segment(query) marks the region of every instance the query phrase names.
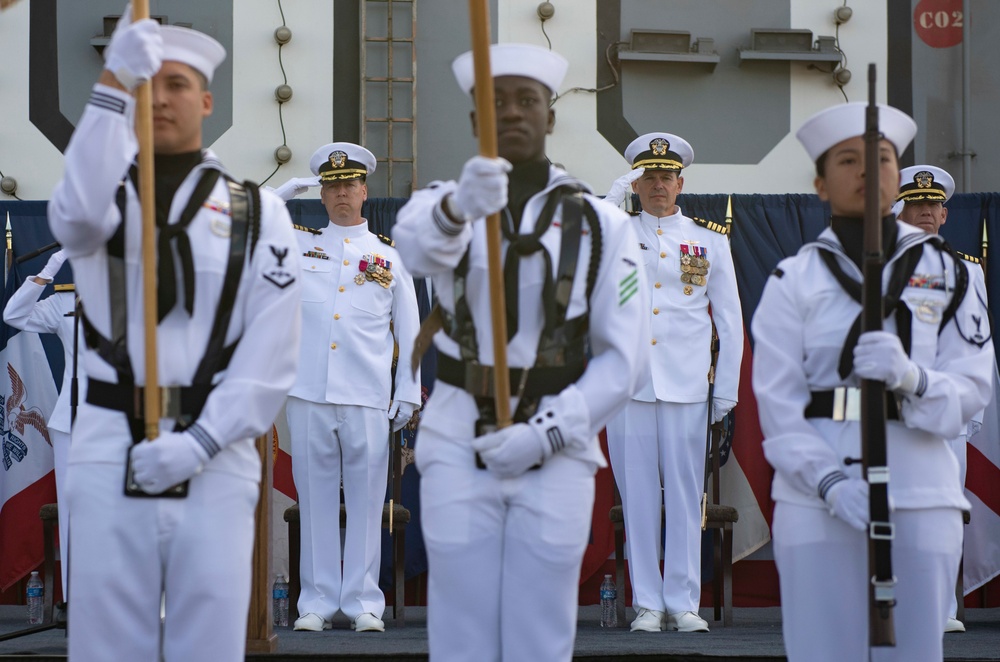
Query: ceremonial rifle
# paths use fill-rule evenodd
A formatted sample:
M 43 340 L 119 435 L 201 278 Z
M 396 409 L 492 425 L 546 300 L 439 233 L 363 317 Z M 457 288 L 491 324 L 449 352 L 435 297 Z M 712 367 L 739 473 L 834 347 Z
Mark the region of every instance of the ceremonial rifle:
M 711 357 L 710 367 L 708 373 L 708 395 L 707 400 L 708 406 L 705 463 L 703 491 L 701 502 L 701 527 L 703 531 L 707 529 L 707 506 L 709 477 L 712 465 L 711 461 L 712 447 L 715 380 L 719 349 L 719 338 L 713 321 L 710 347 Z M 718 500 L 718 493 L 714 498 Z
M 486 220 L 486 229 L 494 362 L 494 394 L 497 429 L 509 426 L 511 422 L 510 405 L 510 389 L 507 353 L 506 315 L 501 258 L 501 234 L 499 213 L 493 213 Z M 472 46 L 474 69 L 474 85 L 477 131 L 480 155 L 495 159 L 498 155 L 493 80 L 490 63 L 490 30 L 487 0 L 469 0 Z
M 889 476 L 886 446 L 886 387 L 883 381 L 863 379 L 861 383 L 861 435 L 862 467 L 870 488 L 870 517 L 868 555 L 871 580 L 869 591 L 869 644 L 880 647 L 895 646 L 893 614 L 895 579 L 892 574 L 891 543 L 894 536 L 893 524 L 889 520 L 888 488 Z M 869 100 L 865 117 L 865 206 L 863 243 L 862 332 L 881 330 L 883 317 L 882 276 L 884 262 L 879 181 L 880 155 L 879 111 L 876 102 L 876 67 L 870 63 L 868 72 Z

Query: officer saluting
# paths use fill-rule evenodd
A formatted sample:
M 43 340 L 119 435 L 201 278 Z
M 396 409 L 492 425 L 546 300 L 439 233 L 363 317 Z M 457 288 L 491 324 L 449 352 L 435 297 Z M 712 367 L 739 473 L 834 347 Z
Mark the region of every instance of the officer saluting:
M 680 172 L 694 161 L 693 149 L 685 139 L 669 133 L 650 133 L 633 140 L 624 153 L 633 170 L 616 181 L 606 199 L 620 205 L 629 186 L 639 194 L 643 212 L 633 220 L 650 291 L 650 339 L 650 360 L 643 368 L 642 387 L 607 426 L 609 451 L 623 505 L 634 606 L 637 612 L 631 631 L 708 632 L 708 624 L 698 614 L 701 591 L 701 500 L 705 470 L 707 416 L 719 422 L 736 404 L 743 344 L 743 322 L 732 257 L 724 225 L 684 216 L 676 201 L 685 181 Z M 714 320 L 720 343 L 713 401 L 708 401 L 708 380 Z M 662 578 L 660 572 L 661 504 L 665 523 L 665 545 Z
M 899 187 L 898 157 L 917 132 L 913 120 L 897 109 L 879 105 L 879 165 L 865 163 L 865 103 L 850 103 L 826 109 L 806 121 L 797 134 L 816 166 L 815 190 L 833 211 L 832 226 L 793 256 L 782 261 L 767 282 L 751 325 L 755 342 L 753 384 L 758 401 L 766 459 L 776 469 L 772 486 L 774 554 L 780 578 L 784 643 L 790 661 L 883 660 L 940 660 L 948 592 L 953 592 L 961 551 L 961 510 L 969 507 L 958 480 L 958 465 L 947 444 L 988 400 L 994 362 L 989 332 L 976 322 L 987 319 L 982 288 L 965 280 L 965 269 L 934 236 L 897 221 L 889 212 Z M 869 490 L 858 463 L 846 460 L 860 457 L 860 422 L 853 406 L 861 378 L 886 382 L 886 437 L 894 534 L 891 546 L 895 589 L 896 647 L 869 649 L 868 620 L 870 577 L 868 563 Z M 883 281 L 886 316 L 882 330 L 854 334 L 859 314 L 866 170 L 879 167 L 879 195 L 886 260 Z
M 577 616 L 579 572 L 590 526 L 596 468 L 606 465 L 596 435 L 633 392 L 648 347 L 633 341 L 647 329 L 644 283 L 635 236 L 624 213 L 587 193 L 586 185 L 546 161 L 545 138 L 556 120 L 549 103 L 567 71 L 567 60 L 547 49 L 522 44 L 492 45 L 490 55 L 495 94 L 499 158 L 474 157 L 467 162 L 458 181 L 438 182 L 416 193 L 400 212 L 395 231 L 404 260 L 415 275 L 432 277 L 444 325 L 433 338 L 438 351 L 438 380 L 422 415 L 416 461 L 420 471 L 423 532 L 429 559 L 428 629 L 431 658 L 443 662 L 476 659 L 569 661 L 572 655 Z M 508 354 L 514 425 L 494 433 L 493 361 L 485 216 L 500 211 L 504 235 Z M 469 94 L 474 84 L 472 53 L 464 53 L 452 65 L 462 90 Z
M 296 226 L 302 273 L 303 335 L 299 373 L 286 406 L 292 449 L 293 474 L 299 498 L 301 521 L 301 590 L 294 630 L 326 630 L 338 609 L 349 618 L 355 631 L 383 631 L 384 595 L 378 584 L 380 562 L 382 513 L 387 481 L 390 425 L 395 432 L 408 422 L 420 402 L 419 375 L 411 375 L 410 356 L 420 322 L 413 283 L 390 239 L 371 233 L 360 209 L 367 198 L 366 176 L 375 170 L 376 158 L 366 148 L 340 141 L 320 147 L 310 159 L 311 170 L 320 180 L 321 198 L 331 221 L 322 231 Z M 341 571 L 340 508 L 341 480 L 348 515 Z M 393 380 L 392 369 L 394 341 L 399 345 L 399 363 Z
M 235 181 L 210 150 L 202 150 L 202 120 L 212 112 L 212 96 L 207 87 L 226 50 L 206 34 L 145 19 L 134 23 L 123 16 L 106 50 L 106 64 L 65 154 L 65 172 L 48 205 L 49 224 L 72 264 L 84 310 L 81 320 L 88 345 L 82 356 L 89 387 L 73 429 L 68 482 L 71 544 L 69 656 L 75 660 L 243 660 L 250 598 L 252 543 L 261 469 L 253 438 L 268 431 L 295 376 L 299 330 L 298 263 L 290 220 L 280 198 Z M 147 79 L 151 85 L 159 247 L 157 357 L 165 407 L 157 440 L 144 442 L 142 402 L 145 385 L 142 270 L 155 268 L 140 257 L 141 213 L 129 166 L 137 152 L 130 90 Z M 148 496 L 126 496 L 123 487 L 130 447 L 135 482 Z M 187 498 L 167 498 L 169 487 L 188 481 Z M 165 620 L 160 623 L 161 596 L 165 605 Z
M 899 220 L 932 234 L 937 234 L 947 220 L 948 210 L 943 204 L 953 195 L 955 188 L 954 179 L 947 171 L 932 165 L 917 165 L 900 170 L 901 186 L 893 210 Z M 982 425 L 984 411 L 980 410 L 972 418 L 957 437 L 951 439 L 949 443 L 959 462 L 959 483 L 964 489 L 967 467 L 967 441 L 978 432 Z M 956 255 L 962 259 L 971 281 L 975 282 L 976 291 L 986 292 L 985 275 L 979 259 L 956 251 Z M 965 625 L 957 619 L 957 598 L 954 591 L 948 594 L 948 617 L 944 627 L 945 632 L 965 632 Z

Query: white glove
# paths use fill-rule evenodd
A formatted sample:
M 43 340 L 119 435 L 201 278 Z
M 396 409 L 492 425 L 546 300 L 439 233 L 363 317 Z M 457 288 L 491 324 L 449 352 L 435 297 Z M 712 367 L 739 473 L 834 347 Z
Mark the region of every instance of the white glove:
M 416 409 L 415 405 L 405 402 L 401 402 L 397 405 L 394 401 L 390 411 L 395 408 L 396 412 L 390 415 L 392 419 L 392 431 L 397 432 L 408 424 Z
M 840 481 L 831 486 L 827 492 L 825 498 L 830 514 L 839 518 L 855 529 L 862 531 L 867 531 L 870 513 L 869 486 L 867 482 L 858 478 L 849 478 Z
M 136 481 L 143 490 L 151 494 L 159 494 L 199 473 L 210 458 L 207 453 L 189 432 L 170 432 L 162 435 L 153 441 L 145 440 L 131 448 L 133 474 Z
M 491 472 L 502 478 L 518 477 L 553 453 L 549 444 L 543 440 L 528 423 L 517 423 L 501 430 L 473 439 L 472 446 L 480 455 L 483 462 Z
M 888 390 L 908 394 L 922 392 L 926 386 L 926 375 L 906 354 L 899 339 L 895 334 L 884 331 L 870 331 L 861 334 L 854 350 L 854 372 L 861 378 L 885 382 Z
M 629 171 L 629 172 L 615 180 L 604 199 L 616 206 L 620 206 L 624 201 L 627 195 L 632 192 L 631 184 L 644 174 L 644 167 Z
M 733 401 L 720 398 L 714 398 L 713 403 L 712 422 L 716 423 L 722 420 L 735 407 L 737 403 Z
M 507 204 L 508 182 L 507 174 L 511 169 L 511 164 L 504 158 L 489 158 L 482 156 L 474 156 L 465 163 L 458 184 L 457 190 L 445 199 L 450 215 L 468 221 L 486 217 L 504 208 Z
M 151 19 L 144 19 L 133 23 L 130 3 L 119 21 L 104 52 L 105 66 L 125 88 L 131 92 L 140 84 L 149 80 L 161 67 L 163 55 L 163 44 L 158 22 Z
M 283 200 L 287 201 L 297 196 L 306 192 L 311 187 L 320 185 L 320 176 L 312 177 L 292 178 L 287 181 L 275 189 L 270 189 Z
M 64 263 L 66 258 L 63 250 L 59 250 L 51 256 L 46 264 L 40 272 L 34 277 L 41 280 L 52 281 Z

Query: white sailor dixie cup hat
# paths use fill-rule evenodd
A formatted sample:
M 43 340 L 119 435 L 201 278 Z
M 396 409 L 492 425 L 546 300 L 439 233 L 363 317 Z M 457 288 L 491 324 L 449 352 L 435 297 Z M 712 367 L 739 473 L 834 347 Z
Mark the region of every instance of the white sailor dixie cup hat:
M 320 176 L 321 182 L 357 179 L 363 179 L 376 170 L 376 159 L 370 151 L 358 145 L 347 142 L 338 142 L 325 145 L 316 150 L 310 160 L 310 168 L 313 174 Z
M 901 183 L 897 201 L 906 202 L 926 201 L 937 202 L 945 202 L 951 197 L 955 189 L 955 182 L 953 178 L 946 170 L 930 165 L 916 165 L 900 170 Z
M 676 135 L 668 133 L 656 132 L 644 134 L 632 141 L 626 149 L 624 156 L 632 165 L 632 169 L 640 168 L 679 171 L 691 165 L 694 156 L 693 149 L 687 141 Z
M 163 60 L 180 62 L 191 67 L 203 75 L 211 85 L 215 69 L 225 60 L 226 52 L 224 48 L 218 41 L 203 33 L 192 29 L 176 26 L 164 25 L 159 28 L 163 43 Z
M 828 149 L 849 138 L 865 135 L 865 113 L 867 102 L 851 102 L 830 107 L 818 112 L 804 122 L 795 135 L 806 150 L 813 162 L 817 161 Z M 903 153 L 916 134 L 917 126 L 914 120 L 900 110 L 884 104 L 877 104 L 879 119 L 879 129 L 883 137 L 891 142 L 899 155 Z
M 505 43 L 490 45 L 490 61 L 491 73 L 494 78 L 504 76 L 521 76 L 536 80 L 544 85 L 553 93 L 557 92 L 567 72 L 568 62 L 564 57 L 551 50 L 536 45 L 517 43 Z M 460 87 L 466 94 L 471 96 L 474 83 L 473 51 L 467 51 L 455 59 L 452 64 L 453 73 Z

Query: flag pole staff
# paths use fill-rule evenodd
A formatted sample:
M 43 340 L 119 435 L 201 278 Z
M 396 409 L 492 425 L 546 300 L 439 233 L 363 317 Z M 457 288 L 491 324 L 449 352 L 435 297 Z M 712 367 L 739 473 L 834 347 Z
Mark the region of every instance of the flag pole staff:
M 511 424 L 510 403 L 510 389 L 507 353 L 506 313 L 501 262 L 501 237 L 499 213 L 493 213 L 486 220 L 487 246 L 494 361 L 494 390 L 496 421 L 498 429 L 506 427 Z M 498 155 L 494 93 L 489 49 L 491 40 L 487 0 L 469 0 L 472 49 L 473 54 L 476 121 L 480 155 L 494 159 Z

